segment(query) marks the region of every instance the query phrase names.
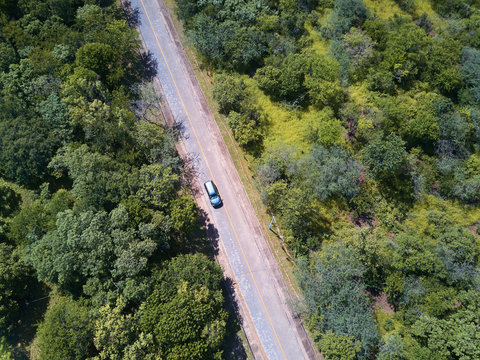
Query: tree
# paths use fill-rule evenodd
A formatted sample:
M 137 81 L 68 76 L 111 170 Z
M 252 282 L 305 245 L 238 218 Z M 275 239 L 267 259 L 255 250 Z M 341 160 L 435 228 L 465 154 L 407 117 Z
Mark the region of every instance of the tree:
M 389 71 L 392 75 L 396 83 L 406 86 L 414 79 L 416 78 L 425 61 L 426 47 L 429 41 L 429 39 L 425 31 L 414 24 L 406 21 L 400 21 L 388 35 L 388 39 L 385 50 L 382 54 L 382 61 L 379 67 L 382 70 Z
M 378 357 L 379 360 L 407 360 L 406 347 L 404 342 L 401 336 L 397 334 L 387 334 L 386 337 L 385 343 L 380 347 L 380 351 Z
M 324 244 L 321 252 L 314 254 L 310 264 L 301 261 L 297 274 L 304 297 L 307 314 L 310 318 L 313 330 L 319 331 L 325 329 L 360 342 L 361 348 L 357 356 L 361 359 L 367 359 L 374 352 L 378 342 L 379 335 L 369 307 L 368 298 L 364 295 L 365 287 L 362 278 L 366 268 L 355 258 L 353 250 L 340 243 Z M 325 340 L 329 346 L 349 340 L 332 339 L 329 335 Z
M 442 265 L 435 250 L 434 245 L 431 239 L 419 235 L 412 232 L 408 233 L 405 232 L 398 235 L 395 239 L 395 250 L 392 257 L 392 264 L 394 268 L 407 274 L 420 275 L 433 275 L 438 274 L 443 270 Z
M 13 360 L 11 352 L 9 351 L 8 350 L 7 344 L 4 337 L 1 337 L 0 340 L 0 360 Z
M 260 122 L 259 115 L 256 111 L 252 110 L 244 114 L 240 114 L 234 111 L 230 112 L 228 118 L 228 122 L 229 126 L 232 130 L 235 140 L 242 146 L 246 148 L 260 142 L 262 138 L 262 132 L 260 126 Z
M 107 156 L 89 150 L 88 146 L 85 144 L 75 149 L 72 147 L 65 147 L 60 150 L 50 163 L 49 167 L 55 170 L 58 177 L 66 173 L 73 181 L 72 194 L 76 198 L 77 206 L 83 209 L 91 207 L 98 209 L 103 208 L 111 209 L 120 202 L 120 199 L 127 196 L 135 191 L 138 187 L 135 177 L 138 176 L 132 168 L 123 164 L 121 165 L 117 163 Z
M 194 255 L 180 256 L 171 260 L 163 271 L 157 277 L 154 291 L 142 306 L 142 314 L 140 318 L 140 327 L 142 331 L 153 334 L 156 346 L 151 350 L 157 354 L 168 359 L 211 359 L 220 357 L 220 347 L 225 335 L 226 319 L 227 313 L 222 309 L 223 297 L 220 288 L 221 272 L 218 266 L 207 259 L 202 255 Z
M 55 135 L 50 126 L 40 119 L 28 116 L 21 116 L 14 118 L 4 118 L 0 123 L 0 174 L 21 184 L 29 187 L 33 187 L 37 186 L 45 180 L 47 172 L 47 165 L 60 145 L 59 139 L 55 137 Z
M 442 94 L 454 94 L 460 87 L 462 82 L 461 73 L 458 66 L 460 62 L 461 52 L 461 44 L 457 41 L 450 38 L 442 39 L 435 38 L 427 52 L 426 75 L 429 82 L 432 86 L 438 88 Z
M 191 196 L 183 195 L 172 201 L 171 205 L 170 214 L 173 223 L 172 225 L 174 230 L 182 234 L 190 234 L 194 229 L 199 220 L 198 213 L 199 210 L 195 201 Z
M 480 51 L 473 48 L 465 47 L 462 49 L 462 53 L 461 62 L 462 62 L 461 73 L 463 81 L 467 84 L 470 89 L 470 91 L 475 102 L 479 105 L 480 101 Z
M 477 243 L 474 235 L 469 231 L 460 226 L 448 226 L 442 232 L 438 239 L 437 251 L 446 268 L 447 280 L 452 286 L 469 288 L 475 276 L 476 269 L 480 255 L 480 248 Z
M 105 81 L 107 76 L 112 71 L 112 67 L 116 60 L 116 53 L 110 45 L 96 42 L 86 44 L 77 51 L 76 56 L 76 64 L 89 70 L 93 71 L 100 76 Z
M 44 321 L 40 324 L 37 332 L 39 352 L 39 360 L 62 360 L 66 359 L 79 360 L 84 359 L 90 354 L 90 350 L 93 334 L 93 327 L 92 318 L 87 307 L 81 303 L 66 297 L 57 297 L 54 302 L 50 305 L 45 315 Z
M 148 290 L 148 279 L 145 275 L 149 265 L 148 260 L 158 246 L 161 239 L 154 237 L 156 228 L 153 224 L 147 224 L 139 227 L 138 231 L 128 227 L 128 215 L 126 209 L 121 205 L 108 214 L 104 211 L 95 213 L 91 211 L 84 212 L 77 215 L 72 210 L 67 210 L 57 215 L 56 230 L 51 231 L 30 246 L 27 253 L 27 259 L 36 270 L 40 280 L 59 285 L 59 287 L 75 294 L 83 293 L 94 298 L 93 300 L 98 303 L 114 299 L 120 294 L 130 301 L 139 302 Z
M 331 360 L 354 360 L 361 348 L 360 342 L 354 340 L 353 336 L 348 336 L 338 335 L 328 330 L 327 333 L 323 335 L 317 344 L 322 353 L 326 355 L 326 359 Z
M 119 360 L 124 359 L 124 351 L 129 345 L 133 344 L 137 336 L 138 326 L 132 314 L 125 314 L 126 303 L 122 298 L 118 298 L 114 307 L 108 304 L 100 308 L 98 317 L 95 323 L 94 338 L 93 342 L 99 353 L 95 358 L 97 360 Z
M 375 176 L 382 178 L 383 177 L 389 177 L 397 175 L 402 172 L 406 157 L 405 142 L 398 136 L 393 133 L 383 139 L 379 136 L 369 142 L 363 149 L 363 162 L 369 167 L 369 171 Z
M 360 164 L 354 160 L 350 154 L 341 147 L 335 146 L 329 148 L 325 148 L 321 146 L 315 145 L 312 150 L 309 156 L 304 159 L 301 166 L 302 180 L 300 186 L 306 186 L 311 189 L 316 197 L 323 201 L 329 198 L 341 196 L 349 199 L 356 195 L 358 191 L 358 180 L 360 176 Z
M 222 73 L 214 76 L 214 85 L 212 92 L 213 98 L 218 102 L 221 113 L 228 115 L 232 111 L 241 112 L 242 108 L 242 103 L 247 99 L 246 86 L 243 80 L 228 74 Z
M 321 30 L 323 37 L 327 39 L 337 39 L 350 30 L 351 26 L 361 26 L 366 19 L 369 11 L 362 0 L 349 1 L 345 0 L 335 0 L 332 14 L 328 19 L 328 20 Z

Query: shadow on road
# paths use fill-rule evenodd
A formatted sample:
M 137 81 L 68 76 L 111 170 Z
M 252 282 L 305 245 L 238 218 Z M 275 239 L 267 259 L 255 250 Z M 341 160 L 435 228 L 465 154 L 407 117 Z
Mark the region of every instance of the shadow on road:
M 132 9 L 130 0 L 125 0 L 123 1 L 122 2 L 125 15 L 127 22 L 131 27 L 137 27 L 141 25 L 140 18 L 139 14 L 140 14 L 139 10 L 138 8 Z
M 234 284 L 233 280 L 229 278 L 225 278 L 224 284 L 226 293 L 224 297 L 225 301 L 224 306 L 228 313 L 227 328 L 227 333 L 223 348 L 224 353 L 223 354 L 225 359 L 230 360 L 241 360 L 248 359 L 245 349 L 249 345 L 242 342 L 242 337 L 245 339 L 245 336 L 240 337 L 244 333 L 240 325 L 242 318 L 238 305 L 234 297 Z

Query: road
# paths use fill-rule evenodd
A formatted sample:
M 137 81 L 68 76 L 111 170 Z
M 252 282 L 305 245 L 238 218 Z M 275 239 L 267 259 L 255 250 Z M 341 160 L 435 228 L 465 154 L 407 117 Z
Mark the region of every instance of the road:
M 167 12 L 163 4 L 156 0 L 130 0 L 132 9 L 138 9 L 140 23 L 138 27 L 146 48 L 154 55 L 158 64 L 158 72 L 157 77 L 167 104 L 176 123 L 182 124 L 183 129 L 182 146 L 190 158 L 195 158 L 196 181 L 194 185 L 203 192 L 200 196 L 199 206 L 208 214 L 209 232 L 218 242 L 219 257 L 224 257 L 226 261 L 220 262 L 227 275 L 232 276 L 233 287 L 247 337 L 256 358 L 301 360 L 299 359 L 316 359 L 315 354 L 300 322 L 294 315 L 288 304 L 289 297 L 278 266 L 274 260 L 258 221 L 214 119 L 208 107 Z M 218 188 L 224 203 L 223 207 L 214 210 L 207 201 L 203 183 L 208 180 L 213 180 Z

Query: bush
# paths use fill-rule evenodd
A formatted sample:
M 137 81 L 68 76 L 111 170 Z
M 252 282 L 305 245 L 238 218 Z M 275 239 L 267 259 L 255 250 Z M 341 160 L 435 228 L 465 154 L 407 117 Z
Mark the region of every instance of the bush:
M 242 108 L 242 103 L 247 99 L 246 86 L 244 82 L 237 77 L 223 73 L 214 76 L 214 84 L 212 92 L 214 100 L 218 101 L 220 112 L 227 115 L 232 111 L 241 112 Z
M 52 304 L 45 315 L 45 319 L 40 325 L 37 332 L 38 339 L 39 355 L 39 360 L 62 360 L 66 359 L 77 360 L 81 360 L 87 358 L 90 354 L 89 350 L 93 345 L 92 341 L 93 335 L 93 326 L 92 317 L 86 307 L 80 303 L 65 297 L 59 297 Z

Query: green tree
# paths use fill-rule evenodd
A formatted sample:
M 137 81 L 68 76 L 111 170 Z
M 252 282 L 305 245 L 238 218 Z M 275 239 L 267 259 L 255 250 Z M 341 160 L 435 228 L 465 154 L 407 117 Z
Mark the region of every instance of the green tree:
M 60 144 L 59 139 L 55 137 L 51 127 L 47 125 L 44 121 L 35 117 L 26 116 L 21 116 L 14 118 L 5 118 L 0 121 L 0 174 L 19 183 L 30 187 L 34 187 L 40 184 L 46 179 L 47 171 L 47 165 L 55 153 Z
M 214 76 L 214 85 L 212 92 L 213 98 L 218 102 L 221 113 L 228 115 L 231 111 L 241 112 L 242 108 L 242 103 L 247 99 L 246 86 L 243 80 L 228 74 L 222 73 Z
M 326 334 L 322 335 L 321 339 L 317 342 L 318 346 L 321 351 L 325 355 L 327 360 L 352 360 L 356 359 L 357 354 L 360 350 L 361 346 L 360 342 L 354 340 L 353 336 L 348 336 L 338 335 L 330 331 L 329 330 Z
M 199 210 L 195 201 L 191 196 L 183 195 L 172 201 L 171 205 L 170 214 L 173 223 L 172 225 L 175 230 L 180 233 L 188 235 L 193 231 L 199 220 L 198 213 Z
M 228 117 L 228 122 L 229 126 L 232 130 L 235 140 L 242 146 L 246 148 L 260 142 L 262 138 L 262 133 L 259 115 L 256 111 L 252 110 L 244 114 L 241 114 L 234 111 L 231 111 Z
M 405 163 L 406 157 L 405 142 L 400 137 L 393 133 L 383 139 L 379 136 L 369 142 L 363 149 L 363 162 L 369 167 L 369 171 L 375 176 L 382 177 L 390 177 L 400 174 L 403 170 L 403 166 Z
M 394 27 L 388 34 L 388 39 L 385 50 L 382 54 L 382 61 L 379 68 L 390 72 L 393 78 L 398 84 L 407 85 L 417 77 L 425 62 L 426 51 L 429 39 L 425 31 L 414 24 L 410 22 L 399 19 L 399 24 Z
M 129 345 L 133 344 L 137 336 L 138 326 L 132 314 L 125 313 L 126 309 L 126 303 L 122 298 L 118 298 L 114 307 L 108 304 L 100 308 L 98 317 L 95 322 L 94 337 L 94 344 L 99 353 L 95 358 L 99 360 L 119 360 L 124 359 L 124 351 Z
M 101 76 L 102 80 L 106 80 L 107 75 L 110 74 L 112 67 L 116 60 L 116 53 L 110 45 L 96 42 L 92 42 L 85 45 L 78 50 L 76 54 L 76 63 L 77 65 L 93 71 L 100 76 Z
M 121 205 L 109 214 L 103 211 L 95 213 L 91 211 L 84 212 L 77 215 L 72 211 L 68 210 L 58 214 L 57 219 L 56 230 L 50 232 L 33 243 L 29 248 L 27 254 L 27 259 L 36 270 L 40 280 L 55 284 L 75 294 L 83 292 L 87 295 L 94 297 L 94 301 L 99 303 L 116 298 L 120 293 L 129 301 L 140 301 L 148 290 L 148 278 L 146 274 L 149 258 L 157 248 L 160 238 L 151 238 L 156 234 L 154 224 L 140 226 L 138 231 L 128 227 L 128 214 L 125 208 Z
M 306 186 L 312 190 L 316 197 L 323 200 L 333 197 L 342 196 L 349 199 L 356 195 L 358 191 L 358 180 L 360 176 L 360 164 L 353 159 L 352 155 L 340 147 L 334 146 L 330 148 L 326 148 L 319 146 L 314 146 L 309 156 L 305 157 L 300 167 L 301 168 L 302 180 L 300 186 Z
M 177 257 L 171 260 L 159 275 L 156 281 L 155 289 L 142 306 L 142 314 L 140 320 L 140 327 L 142 331 L 153 334 L 156 345 L 151 351 L 168 359 L 218 359 L 221 353 L 220 347 L 225 335 L 227 313 L 223 309 L 223 296 L 220 288 L 221 272 L 218 266 L 202 255 L 197 254 Z
M 13 360 L 11 352 L 9 351 L 8 350 L 7 344 L 4 337 L 1 337 L 0 340 L 0 360 Z
M 329 330 L 336 334 L 340 334 L 348 338 L 338 339 L 329 335 L 325 341 L 331 351 L 339 351 L 337 346 L 342 346 L 343 341 L 349 341 L 354 350 L 359 345 L 353 345 L 358 341 L 361 345 L 357 357 L 361 359 L 367 359 L 374 352 L 378 344 L 379 336 L 376 326 L 371 314 L 368 299 L 365 295 L 365 286 L 362 280 L 365 268 L 355 257 L 354 252 L 343 244 L 328 244 L 324 243 L 321 252 L 314 254 L 311 263 L 301 262 L 297 274 L 300 286 L 304 295 L 306 310 L 309 317 L 312 330 L 320 331 L 324 329 Z
M 92 317 L 87 307 L 79 302 L 66 297 L 57 297 L 46 312 L 44 320 L 39 326 L 37 333 L 39 352 L 39 360 L 45 360 L 84 359 L 90 354 L 90 350 L 93 334 L 93 328 Z
M 89 150 L 88 146 L 85 144 L 77 148 L 67 147 L 62 148 L 52 160 L 48 166 L 53 169 L 59 177 L 66 173 L 73 181 L 72 194 L 75 198 L 77 207 L 83 209 L 91 207 L 98 208 L 105 208 L 110 209 L 120 202 L 122 197 L 126 197 L 138 188 L 137 181 L 134 177 L 138 176 L 133 169 L 125 165 L 120 165 L 107 156 Z

